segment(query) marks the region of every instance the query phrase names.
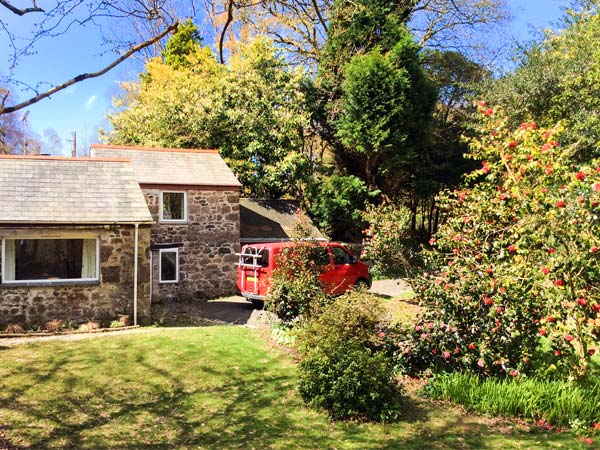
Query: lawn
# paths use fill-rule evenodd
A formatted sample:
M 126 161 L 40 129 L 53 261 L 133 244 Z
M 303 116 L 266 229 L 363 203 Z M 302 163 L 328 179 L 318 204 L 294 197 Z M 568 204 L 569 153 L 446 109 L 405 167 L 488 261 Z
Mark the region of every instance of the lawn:
M 138 449 L 185 448 L 218 449 L 487 449 L 590 448 L 570 433 L 545 433 L 537 429 L 465 414 L 459 410 L 410 396 L 406 411 L 398 422 L 386 425 L 361 423 L 330 422 L 325 414 L 306 408 L 296 391 L 297 379 L 294 362 L 283 352 L 270 346 L 256 330 L 230 326 L 182 329 L 160 329 L 123 336 L 107 336 L 77 341 L 57 341 L 8 347 L 0 345 L 0 449 L 3 436 L 15 448 Z

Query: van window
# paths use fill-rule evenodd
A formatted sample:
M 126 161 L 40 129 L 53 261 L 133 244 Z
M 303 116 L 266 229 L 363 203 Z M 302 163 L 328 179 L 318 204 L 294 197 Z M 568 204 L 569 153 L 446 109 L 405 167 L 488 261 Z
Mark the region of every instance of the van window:
M 339 247 L 331 247 L 332 252 L 333 256 L 333 260 L 335 265 L 351 264 L 352 262 L 352 257 L 343 249 Z
M 257 248 L 251 247 L 247 247 L 244 254 L 253 255 L 259 254 L 260 255 L 256 258 L 252 256 L 242 256 L 242 264 L 247 265 L 254 265 L 255 263 L 259 266 L 264 268 L 269 266 L 269 250 L 265 249 L 261 250 Z
M 313 248 L 311 252 L 310 258 L 316 265 L 320 266 L 324 266 L 329 265 L 330 261 L 327 247 L 318 246 Z

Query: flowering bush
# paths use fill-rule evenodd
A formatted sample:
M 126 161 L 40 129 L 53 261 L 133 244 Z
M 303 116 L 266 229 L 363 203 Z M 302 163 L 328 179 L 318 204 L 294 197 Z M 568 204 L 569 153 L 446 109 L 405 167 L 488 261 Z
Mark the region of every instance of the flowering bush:
M 409 253 L 411 245 L 409 229 L 411 214 L 407 207 L 390 205 L 376 207 L 370 205 L 363 214 L 363 218 L 369 225 L 364 232 L 363 249 L 362 258 L 372 262 L 372 274 L 381 277 L 394 277 L 400 275 L 405 275 L 409 268 Z
M 536 368 L 545 372 L 581 377 L 585 375 L 592 355 L 597 351 L 600 329 L 600 161 L 577 161 L 571 149 L 560 146 L 561 125 L 549 130 L 538 130 L 534 123 L 524 123 L 515 131 L 507 130 L 502 115 L 483 104 L 479 106 L 483 119 L 479 137 L 471 143 L 473 157 L 482 161 L 481 168 L 467 176 L 468 187 L 441 195 L 440 204 L 446 215 L 445 222 L 431 243 L 434 249 L 426 255 L 430 268 L 417 282 L 417 294 L 428 309 L 401 346 L 399 362 L 406 370 L 414 371 L 429 367 L 441 369 L 467 369 L 487 375 L 503 375 L 517 377 Z
M 293 245 L 282 249 L 276 257 L 271 283 L 272 289 L 265 303 L 265 308 L 275 314 L 282 322 L 284 326 L 289 327 L 302 318 L 308 319 L 313 312 L 329 301 L 329 296 L 323 292 L 320 276 L 322 272 L 322 263 L 320 259 L 324 250 L 318 243 L 311 239 L 312 224 L 308 218 L 301 210 L 296 210 L 296 224 L 292 231 Z

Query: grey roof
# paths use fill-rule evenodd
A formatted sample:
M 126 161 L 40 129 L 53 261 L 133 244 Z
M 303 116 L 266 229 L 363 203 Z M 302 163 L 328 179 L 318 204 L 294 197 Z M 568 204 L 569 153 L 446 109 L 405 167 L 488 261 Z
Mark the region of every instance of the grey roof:
M 240 239 L 242 243 L 260 242 L 287 241 L 293 239 L 294 229 L 299 222 L 299 216 L 297 212 L 300 208 L 299 203 L 291 200 L 273 200 L 240 198 Z M 327 239 L 309 219 L 309 230 L 310 238 L 321 239 Z
M 91 157 L 123 157 L 129 159 L 133 166 L 139 184 L 197 185 L 202 186 L 220 186 L 241 187 L 240 183 L 216 150 L 166 149 L 104 145 L 94 144 L 91 148 Z
M 0 223 L 88 224 L 139 223 L 152 222 L 144 196 L 136 180 L 130 164 L 125 160 L 95 160 L 88 158 L 0 156 Z

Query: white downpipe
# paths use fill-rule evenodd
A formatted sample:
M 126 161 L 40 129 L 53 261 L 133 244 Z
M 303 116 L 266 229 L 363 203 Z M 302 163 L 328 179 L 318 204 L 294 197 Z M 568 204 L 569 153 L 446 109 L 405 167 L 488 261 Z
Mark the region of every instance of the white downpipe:
M 139 224 L 135 223 L 134 240 L 134 292 L 133 296 L 134 296 L 133 310 L 134 322 L 134 326 L 137 326 L 137 314 L 138 292 L 138 230 Z

